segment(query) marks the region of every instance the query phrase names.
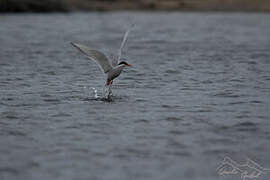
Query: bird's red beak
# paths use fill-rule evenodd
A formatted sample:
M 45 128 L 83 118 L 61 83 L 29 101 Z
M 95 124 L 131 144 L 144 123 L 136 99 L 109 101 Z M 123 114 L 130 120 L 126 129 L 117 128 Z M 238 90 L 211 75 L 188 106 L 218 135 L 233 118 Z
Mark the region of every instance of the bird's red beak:
M 131 64 L 127 64 L 127 66 L 132 67 L 132 65 Z

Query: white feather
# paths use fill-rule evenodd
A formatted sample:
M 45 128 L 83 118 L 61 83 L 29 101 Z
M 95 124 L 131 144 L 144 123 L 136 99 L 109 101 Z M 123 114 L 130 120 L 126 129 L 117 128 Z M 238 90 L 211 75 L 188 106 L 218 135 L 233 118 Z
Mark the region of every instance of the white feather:
M 99 66 L 101 70 L 105 73 L 107 73 L 113 69 L 113 68 L 110 62 L 106 56 L 101 52 L 97 50 L 87 47 L 86 46 L 71 42 L 71 44 L 83 53 L 89 58 L 92 60 L 94 60 Z
M 122 55 L 122 51 L 124 47 L 127 40 L 128 35 L 130 31 L 135 25 L 136 24 L 132 24 L 125 33 L 124 37 L 119 50 L 118 53 L 118 57 L 116 65 L 117 63 L 118 65 L 118 61 L 119 62 Z

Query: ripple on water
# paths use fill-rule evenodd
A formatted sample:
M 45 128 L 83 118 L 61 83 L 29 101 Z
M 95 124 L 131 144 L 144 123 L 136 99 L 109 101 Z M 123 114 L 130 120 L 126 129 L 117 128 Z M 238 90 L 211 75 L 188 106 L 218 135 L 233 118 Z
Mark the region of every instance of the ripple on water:
M 166 109 L 176 108 L 180 108 L 180 106 L 178 105 L 174 105 L 164 104 L 160 106 L 163 108 L 168 108 Z
M 176 147 L 180 149 L 183 149 L 188 147 L 183 143 L 174 139 L 175 140 L 170 139 L 172 140 L 169 140 L 167 145 L 170 146 Z
M 138 119 L 133 122 L 137 123 L 149 123 L 149 120 L 145 119 Z
M 262 102 L 264 101 L 256 100 L 251 100 L 253 101 L 249 101 L 249 103 L 258 104 L 264 103 Z
M 212 137 L 208 139 L 207 140 L 207 144 L 211 145 L 215 144 L 213 145 L 227 145 L 225 146 L 229 145 L 233 145 L 239 143 L 235 140 L 230 138 L 223 138 L 225 137 L 219 138 Z
M 18 119 L 18 118 L 19 117 L 14 114 L 6 114 L 5 117 L 6 118 L 11 120 Z
M 81 99 L 85 102 L 97 101 L 102 102 L 109 102 L 111 103 L 116 102 L 120 102 L 125 98 L 121 97 L 113 96 L 109 96 L 108 98 L 104 97 L 87 97 L 83 99 Z
M 223 131 L 232 132 L 255 132 L 259 130 L 258 124 L 253 122 L 245 121 L 247 122 L 240 122 L 236 124 L 228 126 L 229 125 L 224 125 L 217 128 L 216 129 L 217 132 Z
M 69 117 L 73 115 L 70 114 L 61 112 L 59 113 L 58 113 L 54 115 L 51 116 L 54 117 L 61 117 L 59 118 L 64 117 Z
M 47 71 L 42 74 L 49 75 L 56 75 L 56 72 L 52 71 Z
M 19 130 L 7 130 L 3 132 L 5 133 L 5 134 L 18 137 L 24 137 L 28 135 L 24 132 Z
M 181 72 L 177 69 L 169 69 L 165 71 L 165 73 L 172 74 L 177 74 Z
M 192 155 L 190 151 L 186 149 L 188 148 L 188 147 L 182 143 L 181 143 L 177 141 L 169 141 L 167 145 L 168 148 L 165 151 L 166 155 L 170 155 L 178 157 L 191 157 Z
M 6 166 L 4 167 L 0 167 L 0 174 L 3 174 L 4 176 L 4 173 L 15 175 L 19 175 L 20 171 L 16 168 Z
M 179 135 L 186 134 L 186 132 L 179 130 L 171 130 L 167 132 L 170 134 L 175 135 Z
M 241 101 L 236 101 L 234 102 L 229 102 L 228 105 L 238 105 L 245 104 L 247 102 Z
M 142 98 L 136 98 L 136 100 L 134 101 L 139 102 L 147 102 L 147 100 Z
M 210 147 L 212 148 L 208 148 L 210 149 L 204 151 L 203 154 L 209 156 L 214 156 L 212 155 L 219 156 L 223 156 L 227 154 L 232 155 L 236 154 L 235 153 L 232 149 L 228 149 L 220 147 L 221 148 Z
M 213 95 L 215 97 L 220 97 L 231 98 L 235 98 L 242 97 L 240 95 L 236 94 L 233 93 L 235 92 L 228 91 L 226 92 L 220 92 Z
M 42 100 L 45 102 L 53 103 L 57 103 L 56 104 L 61 102 L 61 100 L 53 98 L 47 98 Z
M 183 118 L 182 117 L 170 116 L 171 117 L 166 117 L 166 119 L 164 120 L 174 122 L 179 121 L 183 121 Z
M 242 123 L 238 123 L 232 126 L 232 128 L 233 128 L 238 131 L 257 131 L 259 130 L 258 125 L 258 124 L 251 122 L 240 122 Z

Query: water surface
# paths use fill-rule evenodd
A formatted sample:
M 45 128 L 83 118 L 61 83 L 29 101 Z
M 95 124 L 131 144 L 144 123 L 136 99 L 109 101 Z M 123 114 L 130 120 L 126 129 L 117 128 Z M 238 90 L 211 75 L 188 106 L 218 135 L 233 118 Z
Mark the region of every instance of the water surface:
M 0 15 L 0 114 L 0 180 L 19 179 L 23 180 L 74 179 L 78 180 L 123 179 L 148 179 L 154 180 L 175 179 L 208 180 L 240 178 L 240 176 L 218 176 L 216 168 L 226 155 L 243 164 L 248 156 L 264 167 L 270 168 L 270 122 L 270 14 L 220 13 L 122 13 L 43 14 Z M 70 46 L 71 41 L 80 43 L 103 50 L 107 53 L 116 52 L 121 42 L 123 34 L 132 22 L 136 24 L 130 35 L 123 57 L 134 66 L 127 70 L 115 81 L 112 88 L 114 96 L 112 103 L 94 98 L 93 87 L 100 93 L 105 82 L 105 77 L 96 65 Z M 269 179 L 270 171 L 261 178 Z

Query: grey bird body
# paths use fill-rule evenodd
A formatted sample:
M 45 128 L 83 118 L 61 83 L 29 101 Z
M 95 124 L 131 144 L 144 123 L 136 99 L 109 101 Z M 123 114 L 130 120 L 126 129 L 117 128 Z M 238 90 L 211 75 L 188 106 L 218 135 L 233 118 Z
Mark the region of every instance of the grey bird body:
M 126 66 L 122 64 L 121 65 L 117 65 L 117 66 L 107 73 L 107 80 L 112 80 L 119 76 L 124 68 Z

